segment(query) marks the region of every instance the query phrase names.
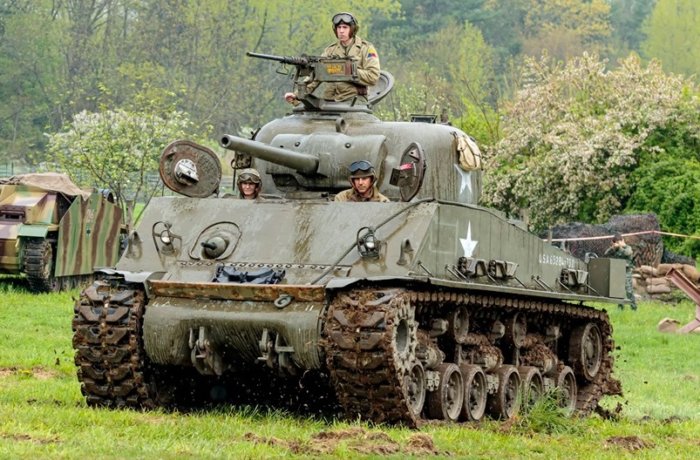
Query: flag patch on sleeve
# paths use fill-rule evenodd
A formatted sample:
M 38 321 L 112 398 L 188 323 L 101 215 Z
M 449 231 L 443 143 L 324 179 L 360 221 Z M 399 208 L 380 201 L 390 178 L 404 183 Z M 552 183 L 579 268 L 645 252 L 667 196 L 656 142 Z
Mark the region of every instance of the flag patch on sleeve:
M 368 50 L 367 58 L 377 58 L 378 56 L 376 51 L 374 47 L 370 47 Z

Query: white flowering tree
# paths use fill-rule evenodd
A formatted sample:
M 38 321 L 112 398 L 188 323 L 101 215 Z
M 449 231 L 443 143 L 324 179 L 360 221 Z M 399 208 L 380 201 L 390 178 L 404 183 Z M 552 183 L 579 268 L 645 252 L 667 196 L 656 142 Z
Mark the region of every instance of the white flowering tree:
M 574 221 L 601 222 L 625 209 L 636 188 L 636 183 L 631 178 L 641 161 L 654 162 L 672 155 L 659 140 L 667 136 L 679 136 L 696 145 L 700 140 L 700 106 L 697 89 L 690 80 L 664 73 L 655 60 L 644 66 L 636 56 L 627 57 L 615 70 L 607 71 L 605 64 L 596 55 L 584 55 L 567 63 L 555 65 L 546 57 L 526 62 L 525 86 L 506 109 L 502 123 L 504 138 L 488 151 L 484 196 L 485 202 L 514 215 L 526 212 L 533 227 L 539 229 L 558 223 Z
M 82 186 L 94 186 L 100 188 L 107 188 L 113 192 L 128 217 L 128 223 L 132 225 L 134 204 L 139 201 L 148 201 L 159 187 L 158 183 L 148 183 L 147 174 L 157 174 L 160 155 L 164 148 L 172 141 L 183 138 L 191 128 L 191 123 L 183 112 L 173 111 L 165 118 L 151 113 L 137 113 L 117 110 L 94 113 L 82 112 L 76 115 L 65 131 L 48 135 L 49 143 L 48 150 L 60 168 L 68 173 L 75 182 Z

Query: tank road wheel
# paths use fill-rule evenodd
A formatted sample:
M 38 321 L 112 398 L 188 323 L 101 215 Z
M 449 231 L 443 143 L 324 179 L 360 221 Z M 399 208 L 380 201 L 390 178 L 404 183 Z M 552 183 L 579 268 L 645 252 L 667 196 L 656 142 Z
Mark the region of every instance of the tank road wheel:
M 428 393 L 428 400 L 427 413 L 430 418 L 453 421 L 457 420 L 463 407 L 464 391 L 464 384 L 462 375 L 457 365 L 450 363 L 443 363 L 436 368 L 440 380 L 438 388 L 434 391 Z
M 578 393 L 576 379 L 573 370 L 566 365 L 561 371 L 556 374 L 554 379 L 556 384 L 560 407 L 569 415 L 575 411 L 577 402 L 577 395 Z
M 524 407 L 532 407 L 542 396 L 544 392 L 544 385 L 542 375 L 536 367 L 528 366 L 521 366 L 517 368 L 522 382 L 522 403 Z
M 409 407 L 413 414 L 418 418 L 419 418 L 424 406 L 426 398 L 426 383 L 425 372 L 421 363 L 420 362 L 416 362 L 409 373 L 404 377 Z
M 488 392 L 486 377 L 482 369 L 476 365 L 462 365 L 460 368 L 464 383 L 464 399 L 460 419 L 466 421 L 480 421 L 485 414 Z
M 520 404 L 520 393 L 521 381 L 517 370 L 514 366 L 506 365 L 498 367 L 494 374 L 498 379 L 498 386 L 496 392 L 490 395 L 488 402 L 489 413 L 495 418 L 508 419 L 514 416 L 518 412 Z
M 54 266 L 54 251 L 52 243 L 45 239 L 34 239 L 27 240 L 24 249 L 24 271 L 27 277 L 31 292 L 55 292 L 60 290 L 60 281 L 53 276 Z
M 576 375 L 582 376 L 585 380 L 590 382 L 594 380 L 600 369 L 603 361 L 603 344 L 602 335 L 598 326 L 590 322 L 578 327 L 572 333 L 569 343 L 569 357 Z
M 128 286 L 98 281 L 83 291 L 74 308 L 73 329 L 73 347 L 76 351 L 75 362 L 78 367 L 78 379 L 81 384 L 81 391 L 86 398 L 87 404 L 91 406 L 152 408 L 156 405 L 153 392 L 146 382 L 146 358 L 143 346 L 141 328 L 145 302 L 145 293 L 140 289 L 134 289 Z

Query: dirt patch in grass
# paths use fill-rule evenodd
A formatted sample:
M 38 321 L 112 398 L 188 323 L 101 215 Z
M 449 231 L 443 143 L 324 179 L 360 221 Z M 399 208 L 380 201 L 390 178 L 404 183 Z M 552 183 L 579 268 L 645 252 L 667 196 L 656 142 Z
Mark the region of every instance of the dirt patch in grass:
M 655 444 L 652 442 L 643 440 L 637 436 L 616 436 L 608 438 L 605 442 L 605 447 L 621 447 L 630 451 L 635 451 L 655 447 Z
M 0 369 L 0 378 L 5 378 L 14 375 L 30 376 L 39 380 L 46 380 L 54 378 L 60 374 L 58 372 L 53 370 L 47 369 L 43 367 L 37 367 L 30 369 L 20 369 L 16 367 L 5 367 Z
M 30 442 L 36 444 L 49 444 L 59 442 L 59 438 L 56 437 L 45 439 L 36 438 L 32 436 L 25 434 L 0 434 L 0 438 L 1 438 L 13 441 Z
M 422 433 L 413 434 L 404 445 L 392 440 L 386 433 L 369 431 L 362 428 L 350 428 L 345 430 L 333 431 L 324 431 L 316 434 L 309 440 L 286 440 L 273 437 L 261 437 L 253 433 L 246 433 L 244 437 L 246 441 L 265 444 L 284 448 L 295 454 L 310 455 L 331 454 L 343 443 L 347 449 L 366 455 L 391 455 L 399 453 L 410 455 L 440 455 L 434 444 L 432 437 Z

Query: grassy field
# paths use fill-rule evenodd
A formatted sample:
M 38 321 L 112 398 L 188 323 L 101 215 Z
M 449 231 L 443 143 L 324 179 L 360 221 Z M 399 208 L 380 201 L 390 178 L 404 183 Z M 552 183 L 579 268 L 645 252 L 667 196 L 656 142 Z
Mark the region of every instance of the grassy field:
M 616 343 L 616 376 L 622 380 L 625 396 L 603 400 L 606 409 L 623 408 L 615 421 L 595 415 L 584 419 L 565 419 L 545 407 L 508 422 L 489 421 L 474 425 L 430 424 L 418 432 L 406 429 L 379 427 L 353 421 L 324 421 L 275 412 L 226 406 L 194 413 L 145 412 L 87 408 L 76 380 L 71 342 L 72 299 L 78 292 L 46 295 L 29 295 L 20 280 L 0 280 L 0 458 L 298 458 L 321 457 L 365 458 L 446 457 L 479 458 L 695 458 L 700 450 L 700 333 L 682 336 L 657 333 L 656 323 L 666 315 L 686 323 L 693 317 L 694 305 L 687 300 L 675 306 L 641 301 L 639 311 L 610 309 Z

